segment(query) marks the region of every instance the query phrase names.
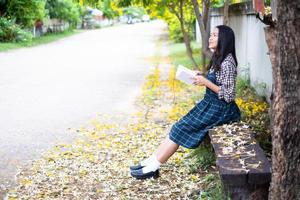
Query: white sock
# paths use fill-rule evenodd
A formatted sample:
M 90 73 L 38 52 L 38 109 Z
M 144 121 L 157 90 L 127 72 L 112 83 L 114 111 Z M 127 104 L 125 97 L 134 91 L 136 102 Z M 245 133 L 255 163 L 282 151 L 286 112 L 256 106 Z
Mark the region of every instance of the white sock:
M 144 160 L 139 163 L 143 166 L 146 166 L 153 161 L 156 157 L 155 153 L 154 155 L 153 153 L 151 156 Z
M 153 172 L 157 170 L 157 168 L 158 170 L 161 164 L 157 159 L 156 156 L 155 156 L 151 163 L 150 163 L 143 168 L 142 169 L 143 173 L 147 173 L 153 171 Z

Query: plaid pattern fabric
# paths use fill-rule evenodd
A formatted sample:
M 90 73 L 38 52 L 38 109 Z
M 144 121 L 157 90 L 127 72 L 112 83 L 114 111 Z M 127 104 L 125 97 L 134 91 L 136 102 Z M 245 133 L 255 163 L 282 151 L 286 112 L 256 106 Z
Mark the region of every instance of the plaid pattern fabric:
M 205 96 L 203 100 L 201 101 L 189 112 L 177 122 L 173 125 L 169 135 L 169 137 L 172 141 L 181 146 L 188 148 L 194 148 L 198 147 L 208 132 L 209 129 L 215 126 L 230 122 L 240 120 L 240 112 L 237 106 L 234 101 L 229 103 L 219 99 L 216 93 L 207 88 Z M 216 83 L 216 74 L 213 72 L 209 73 L 207 78 L 214 83 Z
M 235 97 L 235 87 L 237 72 L 237 68 L 233 57 L 232 54 L 229 54 L 224 60 L 221 65 L 220 71 L 216 71 L 216 74 L 217 84 L 220 85 L 220 90 L 218 94 L 219 99 L 223 99 L 227 102 L 229 102 L 234 101 Z M 213 69 L 209 70 L 212 71 L 213 71 Z

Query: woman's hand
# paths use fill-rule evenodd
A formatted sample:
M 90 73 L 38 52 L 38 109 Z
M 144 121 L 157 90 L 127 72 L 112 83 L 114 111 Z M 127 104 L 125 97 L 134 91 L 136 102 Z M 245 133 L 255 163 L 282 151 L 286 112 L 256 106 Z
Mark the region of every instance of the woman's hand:
M 207 80 L 203 75 L 199 75 L 197 74 L 194 78 L 194 80 L 193 84 L 195 85 L 202 86 L 206 86 Z

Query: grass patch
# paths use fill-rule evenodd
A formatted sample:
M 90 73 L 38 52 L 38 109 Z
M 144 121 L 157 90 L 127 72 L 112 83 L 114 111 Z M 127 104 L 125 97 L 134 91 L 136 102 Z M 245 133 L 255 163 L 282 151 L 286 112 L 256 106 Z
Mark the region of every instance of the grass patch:
M 37 46 L 39 45 L 48 43 L 59 40 L 59 39 L 67 37 L 81 32 L 83 31 L 79 30 L 66 30 L 66 31 L 58 33 L 54 33 L 45 35 L 41 37 L 33 38 L 34 39 L 30 42 L 22 43 L 10 42 L 4 43 L 0 43 L 0 52 L 2 52 L 6 51 L 20 48 Z
M 230 200 L 230 198 L 226 196 L 226 195 L 224 192 L 223 186 L 219 175 L 217 174 L 207 174 L 203 179 L 203 184 L 205 189 L 202 191 L 201 192 L 199 198 L 196 199 L 198 200 Z
M 192 150 L 188 157 L 189 158 L 188 161 L 187 166 L 188 164 L 191 173 L 194 173 L 200 170 L 198 169 L 200 168 L 205 171 L 210 169 L 211 167 L 215 165 L 216 158 L 212 147 L 210 143 L 211 142 L 205 141 L 202 142 L 199 147 L 194 150 Z
M 177 67 L 180 64 L 186 66 L 184 67 L 192 68 L 193 65 L 191 61 L 188 57 L 186 53 L 186 48 L 184 44 L 185 43 L 172 43 L 174 44 L 170 44 L 170 58 L 172 59 L 172 63 Z M 195 59 L 197 64 L 199 65 L 201 61 L 200 54 L 201 46 L 196 42 L 192 42 L 191 44 L 193 51 L 193 55 Z

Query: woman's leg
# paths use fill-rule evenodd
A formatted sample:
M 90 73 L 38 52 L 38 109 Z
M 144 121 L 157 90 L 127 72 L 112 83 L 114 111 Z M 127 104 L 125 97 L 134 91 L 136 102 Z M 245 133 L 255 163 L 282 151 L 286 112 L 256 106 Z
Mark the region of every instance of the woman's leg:
M 168 136 L 162 141 L 162 142 L 160 145 L 152 155 L 144 160 L 141 161 L 140 164 L 143 167 L 148 165 L 155 160 L 159 161 L 160 163 L 164 163 L 175 153 L 179 146 L 179 145 L 170 140 Z
M 144 173 L 154 172 L 158 170 L 161 164 L 166 162 L 176 151 L 178 149 L 179 145 L 175 143 L 167 137 L 168 138 L 165 138 L 156 151 L 149 159 L 150 161 L 142 170 L 143 174 Z
M 159 174 L 158 170 L 161 164 L 166 162 L 176 151 L 178 149 L 179 145 L 175 143 L 167 137 L 163 141 L 157 149 L 155 153 L 147 159 L 147 165 L 141 169 L 131 171 L 131 175 L 136 178 L 139 179 L 149 178 L 153 177 L 155 178 L 159 176 Z
M 155 152 L 158 161 L 161 163 L 165 163 L 176 151 L 178 149 L 179 145 L 175 143 L 171 140 L 170 141 L 169 136 L 167 136 L 160 145 L 156 151 L 156 154 Z

